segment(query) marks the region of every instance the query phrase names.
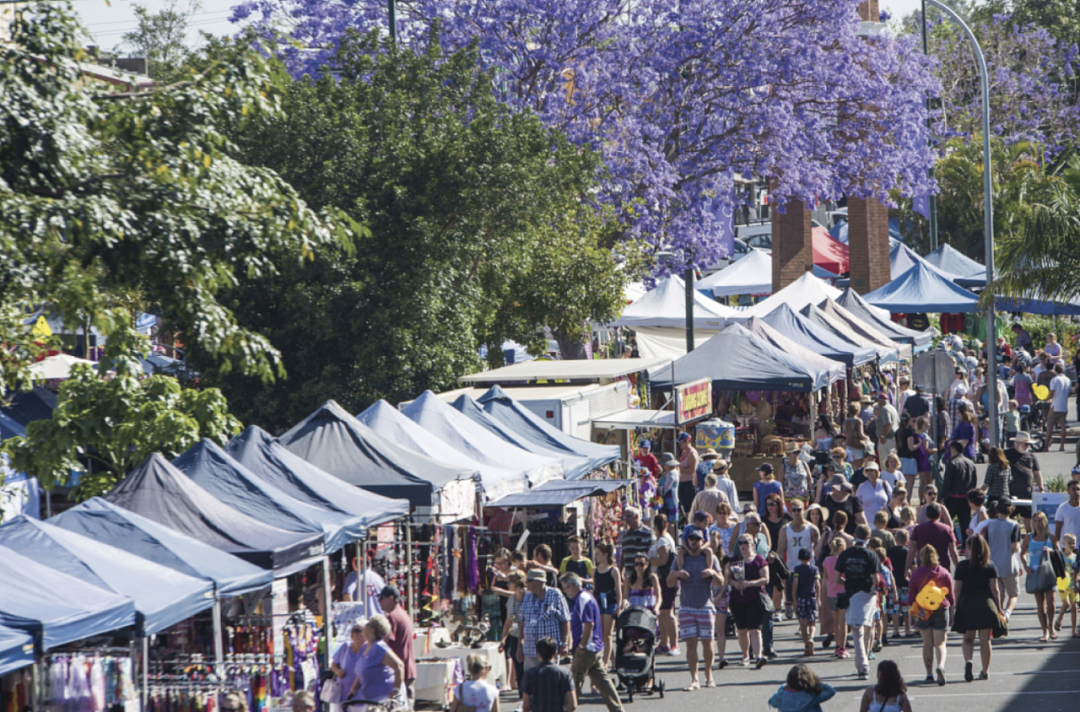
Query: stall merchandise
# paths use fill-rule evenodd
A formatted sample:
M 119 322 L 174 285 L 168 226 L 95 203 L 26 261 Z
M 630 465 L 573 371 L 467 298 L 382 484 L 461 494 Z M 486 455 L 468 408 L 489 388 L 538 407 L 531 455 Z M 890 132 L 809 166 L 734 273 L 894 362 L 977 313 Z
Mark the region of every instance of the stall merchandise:
M 324 471 L 344 481 L 380 495 L 397 499 L 406 499 L 415 507 L 438 507 L 440 500 L 440 492 L 446 486 L 459 480 L 478 481 L 480 476 L 474 469 L 458 467 L 437 461 L 390 442 L 353 417 L 332 399 L 278 439 L 285 448 Z
M 139 712 L 139 702 L 135 690 L 132 661 L 130 656 L 119 657 L 104 655 L 78 653 L 47 655 L 42 659 L 41 686 L 39 693 L 40 708 L 53 712 L 105 712 Z

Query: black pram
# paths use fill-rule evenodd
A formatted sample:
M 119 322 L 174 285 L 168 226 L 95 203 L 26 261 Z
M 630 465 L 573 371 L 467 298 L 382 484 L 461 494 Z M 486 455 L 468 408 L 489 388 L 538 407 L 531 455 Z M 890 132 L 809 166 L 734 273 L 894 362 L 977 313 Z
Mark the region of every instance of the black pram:
M 664 682 L 655 680 L 655 656 L 657 621 L 656 614 L 647 608 L 636 606 L 630 606 L 620 614 L 616 622 L 616 635 L 615 668 L 618 679 L 628 692 L 629 702 L 633 701 L 634 693 L 649 694 L 657 692 L 660 698 L 664 697 Z

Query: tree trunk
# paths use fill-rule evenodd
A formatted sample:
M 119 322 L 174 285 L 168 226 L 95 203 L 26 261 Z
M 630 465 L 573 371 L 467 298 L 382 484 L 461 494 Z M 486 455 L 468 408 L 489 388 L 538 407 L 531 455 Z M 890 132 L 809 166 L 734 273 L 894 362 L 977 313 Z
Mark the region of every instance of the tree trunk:
M 579 340 L 571 337 L 561 330 L 555 329 L 551 329 L 552 335 L 558 344 L 563 360 L 582 360 L 586 359 L 586 352 L 583 343 Z

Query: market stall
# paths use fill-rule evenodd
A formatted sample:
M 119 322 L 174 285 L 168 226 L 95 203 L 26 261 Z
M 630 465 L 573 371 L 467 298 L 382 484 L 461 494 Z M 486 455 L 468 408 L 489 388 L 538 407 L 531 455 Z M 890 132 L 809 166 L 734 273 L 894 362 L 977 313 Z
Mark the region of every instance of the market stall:
M 856 292 L 849 287 L 836 299 L 836 303 L 861 320 L 873 327 L 893 341 L 910 344 L 915 353 L 930 348 L 933 344 L 933 334 L 929 331 L 921 331 L 910 329 L 883 317 Z
M 659 282 L 656 287 L 625 308 L 619 318 L 612 322 L 610 326 L 621 326 L 635 329 L 645 327 L 685 327 L 687 310 L 685 282 L 674 275 Z M 710 299 L 701 293 L 694 291 L 693 297 L 694 329 L 715 330 L 723 328 L 729 318 L 735 317 L 735 310 Z

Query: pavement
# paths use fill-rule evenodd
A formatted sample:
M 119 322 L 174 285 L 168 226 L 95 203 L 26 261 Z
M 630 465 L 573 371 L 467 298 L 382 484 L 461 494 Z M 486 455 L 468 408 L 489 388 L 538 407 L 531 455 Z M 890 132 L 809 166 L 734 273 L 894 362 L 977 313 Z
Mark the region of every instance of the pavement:
M 925 675 L 919 638 L 902 638 L 884 648 L 876 658 L 896 660 L 906 680 L 913 711 L 940 710 L 951 712 L 1080 712 L 1080 639 L 1071 639 L 1068 615 L 1057 640 L 1041 643 L 1033 597 L 1023 592 L 1021 585 L 1021 595 L 1012 617 L 1009 637 L 994 641 L 989 680 L 968 683 L 963 680 L 964 663 L 958 634 L 949 632 L 946 665 L 947 686 L 923 682 Z M 790 667 L 800 662 L 809 664 L 823 680 L 837 689 L 837 695 L 822 706 L 826 712 L 857 712 L 867 683 L 857 679 L 853 659 L 838 660 L 831 653 L 805 658 L 796 620 L 775 625 L 775 649 L 780 657 L 760 670 L 741 667 L 737 641 L 727 641 L 727 668 L 713 673 L 718 687 L 690 692 L 681 691 L 690 681 L 684 654 L 677 657 L 657 656 L 657 676 L 668 686 L 664 697 L 635 695 L 632 705 L 623 700 L 626 711 L 687 712 L 692 709 L 755 711 L 768 709 L 768 699 L 784 683 Z M 1058 453 L 1056 440 L 1051 452 L 1037 454 L 1045 477 L 1069 473 L 1076 459 L 1077 422 L 1070 420 L 1073 430 L 1065 453 Z M 578 706 L 583 709 L 605 709 L 597 693 L 590 693 L 588 680 Z M 508 712 L 516 706 L 516 692 L 504 694 L 500 707 Z M 977 646 L 973 660 L 976 677 L 981 669 Z M 876 671 L 876 662 L 871 661 L 871 682 Z M 980 483 L 986 466 L 979 465 Z

